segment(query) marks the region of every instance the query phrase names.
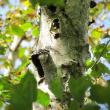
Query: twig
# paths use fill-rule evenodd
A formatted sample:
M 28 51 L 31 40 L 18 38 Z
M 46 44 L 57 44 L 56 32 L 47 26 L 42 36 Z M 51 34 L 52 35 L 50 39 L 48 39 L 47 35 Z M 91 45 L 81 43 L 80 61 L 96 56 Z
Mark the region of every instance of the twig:
M 106 48 L 110 42 L 110 38 L 104 47 L 103 50 L 99 56 L 96 61 L 91 67 L 91 69 L 93 69 L 97 63 L 98 63 L 100 59 L 103 55 L 106 49 Z
M 25 38 L 26 36 L 25 35 L 23 36 L 22 37 L 16 44 L 14 49 L 10 49 L 13 51 L 11 51 L 12 55 L 11 63 L 12 65 L 9 70 L 9 79 L 11 79 L 11 71 L 13 68 L 13 64 L 15 60 L 14 61 L 15 55 L 14 54 L 17 50 L 22 42 Z
M 15 47 L 14 52 L 18 49 L 22 41 L 24 40 L 25 36 L 25 34 L 20 40 Z

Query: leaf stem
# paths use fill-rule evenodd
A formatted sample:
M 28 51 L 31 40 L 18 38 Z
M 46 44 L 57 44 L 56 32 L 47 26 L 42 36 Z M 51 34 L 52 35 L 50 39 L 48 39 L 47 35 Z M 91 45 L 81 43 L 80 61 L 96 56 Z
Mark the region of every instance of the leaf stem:
M 99 61 L 100 59 L 103 55 L 106 49 L 106 48 L 110 42 L 110 39 L 109 39 L 103 49 L 103 50 L 97 59 L 95 63 L 94 61 L 94 63 L 91 67 L 91 69 L 93 69 Z

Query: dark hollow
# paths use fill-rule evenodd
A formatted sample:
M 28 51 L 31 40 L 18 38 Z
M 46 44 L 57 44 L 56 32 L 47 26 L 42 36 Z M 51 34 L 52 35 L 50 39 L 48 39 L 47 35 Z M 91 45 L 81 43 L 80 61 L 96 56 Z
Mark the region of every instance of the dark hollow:
M 59 33 L 56 33 L 54 37 L 56 39 L 60 37 Z
M 90 8 L 93 8 L 97 5 L 95 1 L 92 0 L 90 3 Z
M 35 54 L 31 56 L 31 59 L 36 68 L 37 68 L 39 76 L 42 77 L 44 77 L 44 72 L 42 66 L 38 57 L 40 55 L 37 54 Z
M 48 6 L 48 8 L 51 12 L 55 13 L 56 11 L 56 6 L 52 5 Z
M 57 29 L 60 28 L 59 19 L 54 19 L 53 22 L 52 26 Z
M 94 23 L 95 23 L 95 20 L 94 19 L 88 23 L 88 27 L 89 26 Z

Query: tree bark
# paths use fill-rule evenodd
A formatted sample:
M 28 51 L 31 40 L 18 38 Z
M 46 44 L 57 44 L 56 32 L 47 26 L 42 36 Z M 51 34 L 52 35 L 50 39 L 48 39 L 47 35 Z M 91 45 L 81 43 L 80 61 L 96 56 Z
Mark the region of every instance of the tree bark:
M 56 77 L 60 77 L 61 82 L 63 90 L 63 99 L 59 101 L 62 105 L 62 110 L 64 110 L 64 107 L 67 107 L 70 96 L 69 95 L 68 81 L 70 77 L 79 78 L 85 72 L 85 68 L 84 64 L 85 60 L 89 55 L 88 49 L 88 45 L 86 41 L 87 32 L 88 16 L 89 4 L 90 0 L 65 0 L 65 6 L 63 7 L 56 6 L 52 5 L 48 6 L 41 6 L 41 15 L 40 34 L 39 39 L 37 43 L 35 55 L 34 53 L 34 63 L 35 65 L 35 60 L 37 61 L 39 60 L 40 65 L 36 62 L 37 63 L 36 67 L 37 67 L 38 72 L 41 76 L 41 78 L 44 74 L 45 79 L 49 86 L 55 78 Z M 41 72 L 43 73 L 39 73 L 39 72 Z

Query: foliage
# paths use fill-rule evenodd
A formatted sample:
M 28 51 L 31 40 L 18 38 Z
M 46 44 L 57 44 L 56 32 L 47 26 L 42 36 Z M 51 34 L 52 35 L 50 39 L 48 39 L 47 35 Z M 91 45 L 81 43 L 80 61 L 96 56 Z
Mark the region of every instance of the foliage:
M 110 104 L 110 100 L 108 99 L 110 99 L 109 95 L 110 97 L 109 89 L 110 91 L 110 87 L 109 82 L 107 87 L 105 87 L 98 85 L 93 85 L 91 88 L 91 99 L 92 99 L 98 102 L 99 103 L 106 103 Z
M 58 74 L 52 81 L 50 85 L 50 90 L 53 92 L 51 93 L 55 93 L 54 94 L 57 98 L 61 100 L 63 97 L 63 86 L 61 82 L 60 73 L 60 71 L 58 71 L 57 74 Z
M 49 103 L 50 103 L 50 99 L 48 94 L 46 93 L 45 93 L 39 89 L 37 91 L 37 103 L 39 103 L 43 105 L 44 107 L 48 107 Z
M 31 110 L 32 108 L 32 102 L 36 100 L 37 91 L 36 87 L 37 87 L 35 78 L 34 78 L 33 74 L 28 71 L 27 72 L 21 80 L 20 83 L 13 86 L 10 91 L 11 91 L 10 95 L 10 99 L 9 101 L 12 106 L 13 109 L 16 110 Z
M 29 67 L 30 63 L 29 56 L 30 58 L 31 50 L 30 52 L 32 45 L 29 43 L 33 42 L 33 44 L 39 33 L 39 18 L 40 16 L 36 12 L 31 5 L 28 0 L 22 1 L 21 0 L 19 5 L 15 6 L 17 4 L 12 4 L 7 0 L 8 1 L 3 0 L 5 1 L 0 1 L 0 7 L 7 12 L 2 15 L 7 17 L 4 19 L 0 18 L 0 67 L 1 71 L 0 72 L 0 110 L 5 103 L 5 110 L 31 110 L 32 108 L 32 103 L 36 101 L 37 102 L 45 106 L 45 107 L 49 105 L 50 98 L 47 94 L 40 90 L 37 90 L 37 84 L 36 80 Z M 8 10 L 3 9 L 7 4 L 8 6 Z
M 41 5 L 52 5 L 63 6 L 64 4 L 64 0 L 30 0 L 30 1 L 34 8 L 36 4 L 39 3 Z
M 69 82 L 69 86 L 71 94 L 75 100 L 81 102 L 85 95 L 85 92 L 88 88 L 89 87 L 91 86 L 91 83 L 89 78 L 87 77 L 82 77 L 78 79 L 70 78 Z M 80 86 L 78 86 L 79 84 Z M 80 85 L 80 84 L 81 84 L 82 85 Z M 74 89 L 73 90 L 73 88 L 74 88 Z
M 32 102 L 36 102 L 44 106 L 45 108 L 49 106 L 50 98 L 48 94 L 37 88 L 37 84 L 33 74 L 32 73 L 30 67 L 30 60 L 29 60 L 31 52 L 32 45 L 38 37 L 39 33 L 39 24 L 40 16 L 33 7 L 37 8 L 41 5 L 49 5 L 64 6 L 64 0 L 30 0 L 30 2 L 27 0 L 21 0 L 17 6 L 16 4 L 12 5 L 8 0 L 0 1 L 0 13 L 1 14 L 0 19 L 0 110 L 5 103 L 5 110 L 32 110 Z M 97 22 L 89 26 L 89 35 L 87 40 L 89 45 L 91 48 L 91 53 L 92 57 L 85 62 L 85 64 L 87 71 L 85 75 L 77 80 L 71 77 L 69 81 L 70 95 L 72 100 L 68 105 L 70 110 L 99 110 L 100 108 L 98 104 L 103 104 L 107 103 L 110 110 L 110 82 L 108 78 L 110 74 L 110 68 L 106 67 L 110 64 L 110 28 L 105 29 L 104 25 L 97 25 Z M 110 11 L 110 1 L 100 2 L 94 8 L 90 9 L 90 21 L 96 18 L 101 22 L 107 19 L 107 17 L 105 17 L 105 13 L 101 14 L 103 10 Z M 62 99 L 63 93 L 60 77 L 56 77 L 54 81 L 51 84 L 51 89 L 54 94 L 58 99 Z M 81 103 L 84 103 L 83 107 L 80 109 Z M 6 6 L 8 6 L 8 10 L 5 9 Z M 104 77 L 104 75 L 108 75 L 108 77 Z M 4 14 L 1 13 L 4 10 Z

